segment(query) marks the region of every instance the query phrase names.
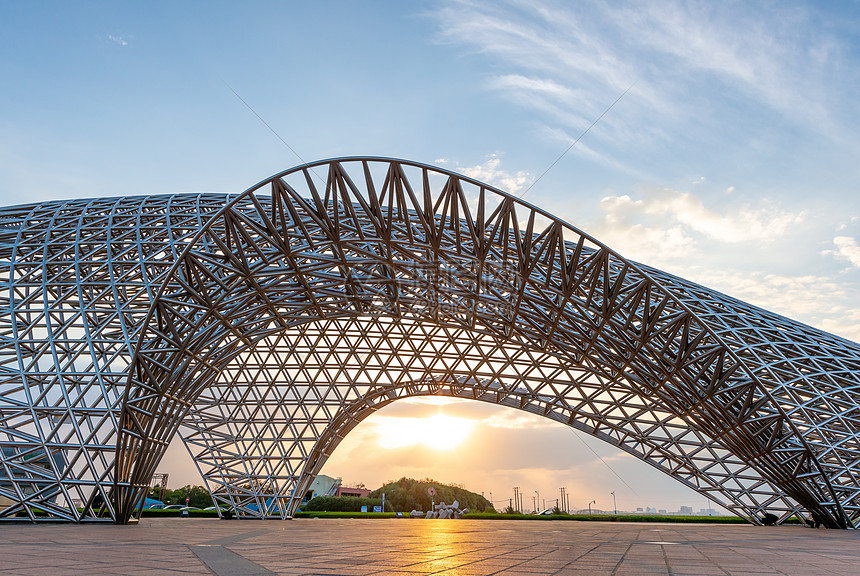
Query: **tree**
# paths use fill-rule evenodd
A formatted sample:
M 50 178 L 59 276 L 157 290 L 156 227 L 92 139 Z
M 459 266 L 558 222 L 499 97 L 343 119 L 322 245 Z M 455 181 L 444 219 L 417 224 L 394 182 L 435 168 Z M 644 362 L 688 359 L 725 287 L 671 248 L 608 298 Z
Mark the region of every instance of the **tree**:
M 210 507 L 214 505 L 209 491 L 204 486 L 195 486 L 187 485 L 183 487 L 173 490 L 169 489 L 165 490 L 163 502 L 167 505 L 178 504 L 185 505 L 188 497 L 188 505 L 193 507 L 202 508 Z M 159 487 L 150 488 L 149 497 L 157 499 L 160 491 Z
M 386 496 L 386 501 L 395 511 L 408 512 L 412 510 L 430 511 L 431 497 L 428 493 L 428 488 L 433 487 L 437 493 L 434 498 L 436 503 L 443 501 L 448 504 L 458 501 L 460 509 L 467 508 L 472 512 L 494 511 L 490 502 L 482 496 L 467 490 L 461 486 L 440 483 L 428 478 L 419 481 L 414 479 L 404 477 L 399 480 L 390 482 L 370 493 L 370 498 L 381 498 L 383 491 Z

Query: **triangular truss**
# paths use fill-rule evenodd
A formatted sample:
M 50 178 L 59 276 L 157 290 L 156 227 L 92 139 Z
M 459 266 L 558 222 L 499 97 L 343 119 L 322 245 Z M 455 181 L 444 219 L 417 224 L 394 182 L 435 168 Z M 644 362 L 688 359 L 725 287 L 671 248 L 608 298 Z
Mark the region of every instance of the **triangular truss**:
M 782 520 L 795 515 L 834 527 L 860 526 L 860 451 L 858 445 L 860 346 L 628 260 L 567 223 L 485 184 L 430 166 L 388 159 L 355 158 L 317 162 L 285 171 L 237 196 L 206 194 L 67 201 L 0 209 L 0 465 L 0 519 L 126 522 L 134 516 L 170 439 L 179 431 L 216 500 L 245 516 L 289 518 L 331 451 L 359 421 L 386 404 L 411 395 L 441 395 L 491 402 L 539 414 L 600 438 L 637 457 L 754 523 L 767 511 Z

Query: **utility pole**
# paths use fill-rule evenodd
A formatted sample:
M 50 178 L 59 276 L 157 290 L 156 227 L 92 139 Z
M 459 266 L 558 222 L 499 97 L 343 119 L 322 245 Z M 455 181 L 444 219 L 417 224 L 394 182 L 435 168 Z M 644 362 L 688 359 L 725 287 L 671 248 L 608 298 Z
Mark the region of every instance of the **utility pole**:
M 613 490 L 611 493 L 612 497 L 613 495 L 614 510 L 614 514 L 617 515 L 618 514 L 617 510 L 617 506 L 615 493 Z
M 541 500 L 540 499 L 539 490 L 535 490 L 536 499 L 535 510 L 537 513 L 537 505 L 540 504 Z
M 514 493 L 514 499 L 517 503 L 516 512 L 520 512 L 520 508 L 521 506 L 520 501 L 521 495 L 519 492 L 519 487 L 513 487 Z

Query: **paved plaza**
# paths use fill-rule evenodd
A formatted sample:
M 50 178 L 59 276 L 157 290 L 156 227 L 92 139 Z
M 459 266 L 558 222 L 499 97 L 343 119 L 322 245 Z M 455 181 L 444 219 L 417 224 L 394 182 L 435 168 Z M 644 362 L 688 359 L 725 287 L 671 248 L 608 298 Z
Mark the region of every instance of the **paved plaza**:
M 860 531 L 814 530 L 798 526 L 767 528 L 742 525 L 714 525 L 541 521 L 303 519 L 290 521 L 228 521 L 172 518 L 142 520 L 138 526 L 0 524 L 0 574 L 219 574 L 355 575 L 420 574 L 478 576 L 501 575 L 732 575 L 860 575 Z

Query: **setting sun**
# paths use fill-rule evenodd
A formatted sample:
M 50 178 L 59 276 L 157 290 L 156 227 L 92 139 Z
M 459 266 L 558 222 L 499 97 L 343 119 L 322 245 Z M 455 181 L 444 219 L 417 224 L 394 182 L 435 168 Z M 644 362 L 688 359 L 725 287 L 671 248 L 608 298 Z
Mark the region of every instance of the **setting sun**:
M 437 450 L 450 450 L 456 448 L 468 437 L 475 422 L 469 419 L 449 416 L 440 413 L 426 418 L 385 417 L 376 422 L 380 445 L 385 448 L 397 448 L 421 444 L 427 447 Z

